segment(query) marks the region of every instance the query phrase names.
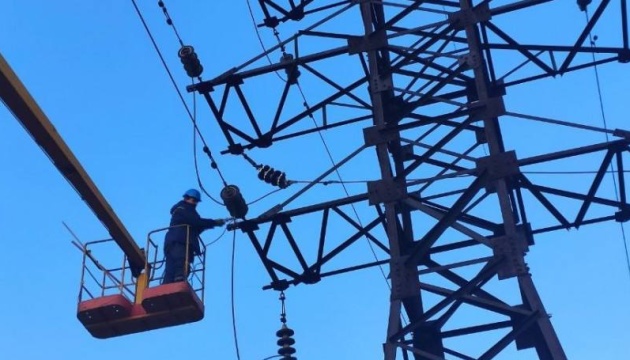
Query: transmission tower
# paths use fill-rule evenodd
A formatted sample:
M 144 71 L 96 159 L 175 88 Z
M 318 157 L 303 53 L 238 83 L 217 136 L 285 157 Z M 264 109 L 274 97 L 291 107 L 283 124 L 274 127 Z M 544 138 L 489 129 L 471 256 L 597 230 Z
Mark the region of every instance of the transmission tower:
M 191 84 L 187 91 L 202 94 L 228 143 L 222 154 L 245 155 L 299 139 L 351 128 L 361 144 L 310 184 L 292 183 L 286 191 L 294 191 L 288 199 L 265 212 L 235 223 L 234 228 L 245 233 L 258 253 L 271 280 L 266 289 L 284 290 L 293 285 L 317 283 L 326 277 L 383 265 L 391 283 L 389 319 L 383 334 L 384 359 L 493 359 L 514 343 L 519 350 L 533 349 L 540 359 L 567 359 L 524 258 L 536 235 L 608 221 L 626 222 L 630 217 L 624 177 L 630 133 L 512 112 L 505 108 L 504 97 L 512 87 L 609 63 L 630 61 L 626 0 L 578 1 L 573 11 L 593 12 L 567 44 L 520 43 L 510 32 L 520 25 L 543 26 L 517 20 L 554 11 L 557 1 L 545 0 L 500 1 L 446 0 L 408 1 L 286 1 L 260 0 L 256 9 L 262 15 L 259 30 L 273 32 L 279 41 L 259 56 L 212 79 Z M 524 157 L 504 143 L 503 130 L 506 119 L 527 126 L 528 121 L 552 124 L 557 131 L 593 131 L 613 136 L 613 140 Z M 356 161 L 373 161 L 375 171 L 351 174 L 373 177 L 361 191 L 293 208 L 289 205 L 340 170 L 349 167 Z M 555 184 L 547 178 L 528 174 L 528 170 L 561 168 L 563 162 L 582 157 L 597 158 L 601 164 L 586 191 L 572 191 L 569 184 Z M 605 14 L 619 26 L 619 44 L 602 48 L 589 43 L 590 32 Z M 367 239 L 376 258 L 333 269 L 329 264 L 361 239 Z M 502 331 L 500 338 L 489 337 L 479 353 L 468 353 L 457 346 L 461 337 Z M 605 195 L 598 189 L 613 163 L 620 196 Z M 270 249 L 286 245 L 298 266 L 277 260 Z M 328 231 L 333 216 L 351 230 L 351 236 L 341 239 L 337 232 Z M 544 214 L 546 222 L 529 220 L 533 208 L 538 219 Z M 294 225 L 308 219 L 309 231 Z M 276 104 L 272 112 L 256 108 Z M 289 30 L 293 36 L 281 38 Z

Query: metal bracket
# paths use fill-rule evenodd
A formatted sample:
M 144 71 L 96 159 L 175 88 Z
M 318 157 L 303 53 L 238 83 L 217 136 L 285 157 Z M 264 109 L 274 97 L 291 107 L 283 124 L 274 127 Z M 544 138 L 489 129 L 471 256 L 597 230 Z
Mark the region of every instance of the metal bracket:
M 402 200 L 408 197 L 407 188 L 404 184 L 401 184 L 392 180 L 379 180 L 375 181 L 371 181 L 367 183 L 369 204 L 371 205 L 375 205 L 383 203 L 390 203 Z
M 448 15 L 448 19 L 455 29 L 462 30 L 466 27 L 482 22 L 486 22 L 490 20 L 492 16 L 489 6 L 489 2 L 484 2 L 472 9 L 466 9 L 455 12 Z
M 497 273 L 499 280 L 503 280 L 517 276 L 528 274 L 529 269 L 525 261 L 525 255 L 529 249 L 527 238 L 522 231 L 518 231 L 515 236 L 501 236 L 490 239 L 492 244 L 494 257 L 504 259 L 499 265 Z
M 378 77 L 374 77 L 370 85 L 370 92 L 373 93 L 377 93 L 391 90 L 393 88 L 393 84 L 391 76 L 387 76 L 379 75 Z
M 419 347 L 430 354 L 444 354 L 444 350 L 443 337 L 441 331 L 441 327 L 436 319 L 431 321 L 427 321 L 418 328 L 417 332 L 423 335 L 418 338 L 417 340 Z M 441 355 L 439 358 L 442 359 Z
M 387 130 L 385 127 L 373 126 L 371 127 L 363 128 L 364 141 L 367 146 L 374 146 L 380 144 L 386 143 L 392 141 L 396 141 L 400 139 L 400 133 L 397 131 Z
M 484 119 L 495 118 L 506 114 L 506 110 L 502 95 L 495 97 L 487 98 L 485 107 L 482 113 Z
M 284 208 L 279 204 L 278 204 L 256 218 L 257 220 L 266 219 L 270 219 L 281 211 Z
M 621 129 L 614 129 L 613 134 L 613 136 L 619 137 L 628 140 L 630 140 L 630 131 Z
M 468 53 L 463 55 L 458 58 L 458 64 L 461 66 L 466 64 L 468 69 L 474 69 L 480 67 L 482 64 L 481 58 L 480 58 L 479 54 L 473 53 Z
M 414 153 L 415 146 L 412 144 L 406 144 L 408 145 L 401 146 L 400 156 L 403 161 L 409 161 L 414 159 L 414 157 L 415 151 Z
M 243 233 L 255 231 L 259 229 L 259 226 L 254 222 L 250 220 L 241 221 L 243 222 L 228 225 L 227 229 L 229 230 L 227 231 L 234 231 L 238 228 L 240 228 Z
M 383 30 L 371 33 L 368 37 L 362 36 L 352 36 L 348 38 L 348 53 L 352 55 L 364 52 L 381 49 L 387 46 L 387 35 Z
M 475 137 L 478 144 L 486 144 L 488 143 L 486 134 L 483 128 L 482 128 L 475 130 Z
M 470 103 L 469 108 L 477 107 L 478 109 L 471 114 L 474 120 L 479 120 L 495 118 L 500 116 L 505 115 L 506 111 L 505 105 L 502 96 L 488 98 L 485 102 L 478 101 Z
M 390 259 L 390 277 L 392 281 L 391 300 L 399 300 L 410 297 L 417 296 L 420 292 L 420 284 L 417 273 L 417 270 L 415 266 L 411 266 L 405 265 L 408 255 Z
M 618 57 L 618 61 L 621 63 L 629 63 L 630 61 L 630 50 L 626 49 L 623 49 L 619 51 Z
M 485 189 L 489 192 L 494 192 L 494 185 L 491 184 L 496 180 L 497 180 L 519 174 L 520 171 L 516 155 L 514 151 L 510 151 L 502 153 L 496 154 L 480 158 L 476 161 L 476 169 L 478 173 L 485 169 L 489 173 L 488 184 Z
M 623 223 L 629 221 L 630 219 L 630 209 L 626 207 L 625 207 L 616 212 L 614 216 L 615 217 L 615 221 Z

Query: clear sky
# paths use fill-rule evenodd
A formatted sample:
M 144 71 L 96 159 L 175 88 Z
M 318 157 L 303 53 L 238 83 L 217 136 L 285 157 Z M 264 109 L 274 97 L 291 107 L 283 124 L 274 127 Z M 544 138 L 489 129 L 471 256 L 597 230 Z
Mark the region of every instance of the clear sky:
M 168 225 L 170 208 L 187 188 L 198 186 L 192 158 L 192 126 L 130 2 L 5 0 L 0 3 L 0 52 L 7 59 L 137 241 L 143 245 L 148 232 Z M 122 357 L 235 359 L 230 308 L 230 262 L 232 233 L 223 236 L 209 251 L 205 319 L 198 323 L 106 340 L 94 340 L 75 317 L 82 257 L 62 223 L 66 222 L 83 242 L 107 237 L 106 230 L 10 113 L 0 106 L 0 166 L 3 170 L 0 200 L 1 256 L 0 359 L 109 359 Z M 535 282 L 569 359 L 623 359 L 629 357 L 630 283 L 619 223 L 608 223 L 538 236 L 527 258 Z M 299 359 L 381 359 L 387 319 L 388 289 L 378 268 L 324 279 L 320 284 L 292 287 L 287 292 L 287 318 L 294 331 Z M 261 50 L 244 1 L 171 1 L 166 3 L 184 41 L 196 47 L 205 69 L 204 78 L 211 78 L 257 55 Z M 275 331 L 280 327 L 278 293 L 260 289 L 270 282 L 249 240 L 240 232 L 236 234 L 235 306 L 241 359 L 258 360 L 277 353 Z M 592 68 L 581 72 L 508 89 L 506 104 L 511 111 L 566 120 L 601 127 L 602 122 Z M 556 1 L 537 10 L 498 23 L 522 42 L 567 45 L 574 42 L 585 19 L 573 1 Z M 505 125 L 506 146 L 522 157 L 604 141 L 604 135 L 507 118 Z M 318 135 L 251 152 L 256 161 L 284 169 L 291 179 L 311 180 L 331 165 Z M 254 170 L 242 158 L 218 155 L 227 145 L 207 106 L 199 103 L 199 125 L 227 180 L 241 187 L 249 202 L 274 189 L 258 181 Z M 608 127 L 630 129 L 627 120 L 627 96 L 630 91 L 630 67 L 614 62 L 599 68 Z M 176 56 L 178 44 L 155 1 L 138 1 L 181 89 L 189 82 Z M 325 132 L 324 136 L 337 162 L 361 144 L 360 126 Z M 246 93 L 261 111 L 271 112 L 282 83 L 270 76 Z M 595 32 L 599 46 L 619 45 L 618 0 Z M 374 179 L 378 171 L 371 157 L 365 157 L 341 170 L 344 180 Z M 593 175 L 531 176 L 544 183 L 585 191 Z M 318 186 L 291 207 L 344 196 L 340 185 Z M 217 197 L 223 185 L 199 150 L 200 175 L 206 188 Z M 371 260 L 369 248 L 361 241 L 340 258 L 339 265 Z M 588 157 L 559 165 L 552 170 L 597 170 L 600 159 Z M 251 206 L 251 214 L 258 214 L 289 197 L 295 190 L 288 189 Z M 315 246 L 304 239 L 319 231 L 317 220 L 295 220 L 302 246 Z M 205 198 L 198 210 L 205 217 L 228 217 L 227 211 Z M 343 56 L 338 63 L 326 63 L 323 68 L 343 77 L 361 70 L 347 67 Z M 324 93 L 323 86 L 306 82 L 304 88 L 307 98 L 316 99 Z M 529 220 L 545 225 L 551 217 L 533 206 Z M 606 176 L 600 196 L 614 198 L 612 180 Z M 294 93 L 286 106 L 301 110 L 302 100 Z M 279 258 L 285 258 L 288 247 L 285 243 L 272 251 Z M 263 39 L 268 46 L 275 43 L 270 30 L 262 29 Z M 122 255 L 114 247 L 104 261 L 118 261 Z M 222 230 L 213 230 L 203 235 L 206 243 L 218 237 Z M 333 223 L 340 238 L 350 234 L 349 228 Z M 347 186 L 351 193 L 365 192 L 365 183 Z M 296 27 L 279 28 L 283 39 L 293 34 Z M 510 354 L 507 358 L 531 359 L 532 353 Z M 335 47 L 335 43 L 318 43 L 308 50 Z M 364 223 L 371 221 L 366 211 L 358 210 Z M 560 203 L 571 213 L 575 212 L 574 203 Z M 463 340 L 462 346 L 475 348 L 471 340 Z M 256 19 L 262 18 L 259 8 L 254 4 Z M 361 26 L 340 23 L 355 30 Z M 184 95 L 192 107 L 192 95 Z M 504 69 L 518 63 L 501 64 Z M 611 209 L 597 209 L 611 215 Z

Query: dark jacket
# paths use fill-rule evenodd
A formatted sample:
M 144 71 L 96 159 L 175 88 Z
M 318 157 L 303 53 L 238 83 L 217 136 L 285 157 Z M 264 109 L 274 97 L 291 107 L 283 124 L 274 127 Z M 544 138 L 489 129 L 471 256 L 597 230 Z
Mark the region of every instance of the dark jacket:
M 173 243 L 186 244 L 187 233 L 189 240 L 189 254 L 200 254 L 199 235 L 205 230 L 215 227 L 217 224 L 215 220 L 201 218 L 194 205 L 187 203 L 182 200 L 173 206 L 170 211 L 171 215 L 170 227 L 165 236 L 165 241 L 164 248 L 166 249 Z

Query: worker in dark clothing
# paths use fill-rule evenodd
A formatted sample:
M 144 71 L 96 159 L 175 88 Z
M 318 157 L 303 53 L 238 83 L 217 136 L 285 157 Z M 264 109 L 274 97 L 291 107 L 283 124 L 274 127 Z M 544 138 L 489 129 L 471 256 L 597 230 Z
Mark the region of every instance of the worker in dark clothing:
M 197 204 L 202 201 L 199 191 L 195 189 L 190 189 L 183 194 L 183 199 L 174 205 L 171 209 L 171 217 L 170 226 L 165 236 L 164 248 L 165 264 L 164 276 L 162 283 L 164 284 L 181 281 L 185 280 L 190 272 L 190 265 L 193 261 L 195 256 L 200 255 L 201 252 L 199 240 L 199 236 L 204 230 L 224 225 L 226 221 L 219 219 L 209 219 L 201 218 L 196 209 Z

